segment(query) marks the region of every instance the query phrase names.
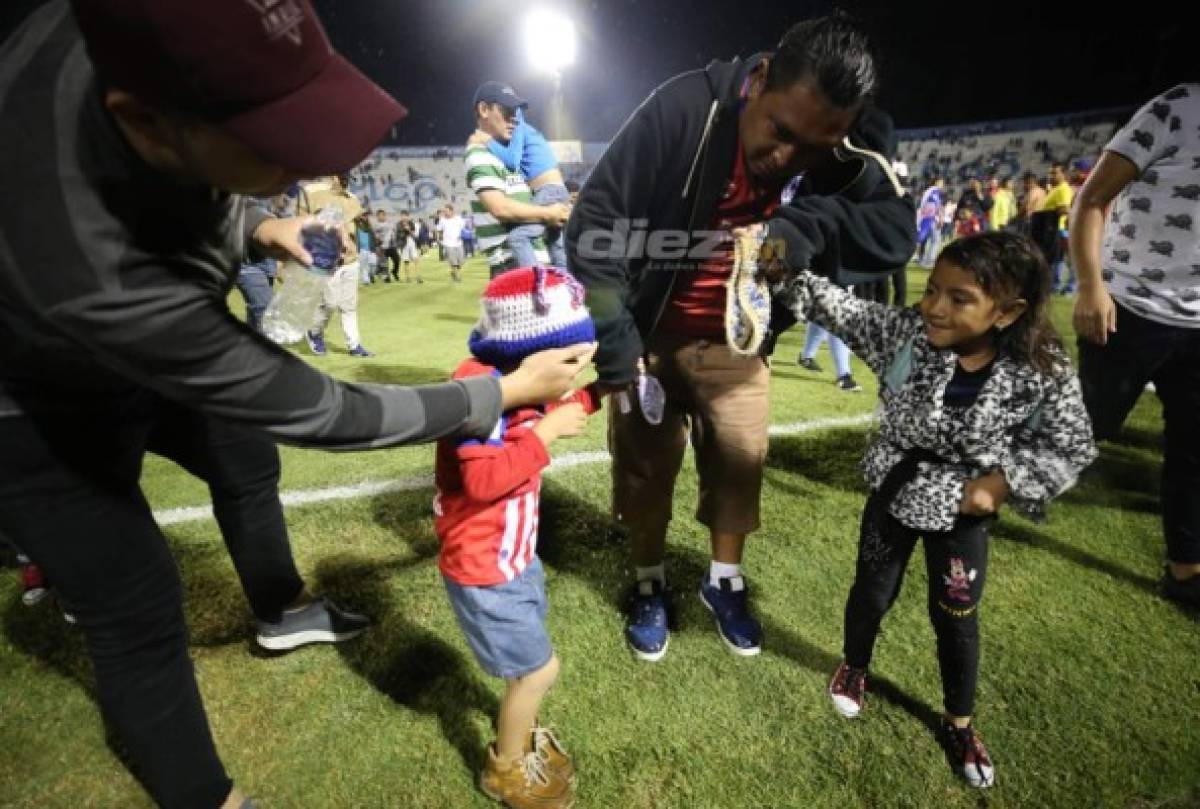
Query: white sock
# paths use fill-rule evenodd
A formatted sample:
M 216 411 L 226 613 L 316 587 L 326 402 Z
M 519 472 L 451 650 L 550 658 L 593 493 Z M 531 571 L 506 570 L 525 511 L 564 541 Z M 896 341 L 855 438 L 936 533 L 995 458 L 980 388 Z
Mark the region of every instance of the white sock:
M 635 577 L 637 582 L 650 581 L 657 581 L 661 584 L 665 584 L 665 564 L 660 562 L 659 564 L 645 567 L 635 567 Z
M 740 568 L 740 564 L 734 564 L 724 563 L 713 560 L 710 565 L 710 585 L 714 587 L 720 587 L 719 580 L 723 578 L 739 578 L 741 575 Z M 734 585 L 735 590 L 742 589 L 740 580 L 737 582 L 730 582 Z

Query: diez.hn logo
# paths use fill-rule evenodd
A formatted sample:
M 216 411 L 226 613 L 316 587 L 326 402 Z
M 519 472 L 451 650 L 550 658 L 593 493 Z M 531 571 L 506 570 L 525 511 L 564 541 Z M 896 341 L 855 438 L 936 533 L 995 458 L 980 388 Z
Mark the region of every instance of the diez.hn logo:
M 688 260 L 692 262 L 731 256 L 734 237 L 728 230 L 696 230 L 692 231 L 663 229 L 648 230 L 648 219 L 617 219 L 612 229 L 589 229 L 582 232 L 576 241 L 576 250 L 581 257 L 595 259 L 649 259 L 655 262 Z M 781 260 L 786 254 L 786 245 L 778 239 L 768 239 L 763 242 L 759 257 L 771 260 Z

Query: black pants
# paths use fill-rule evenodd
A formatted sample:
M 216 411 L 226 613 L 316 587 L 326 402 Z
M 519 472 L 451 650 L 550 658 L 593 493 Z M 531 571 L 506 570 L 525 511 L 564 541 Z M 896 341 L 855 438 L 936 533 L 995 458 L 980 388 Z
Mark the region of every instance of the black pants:
M 1118 304 L 1117 331 L 1109 336 L 1106 347 L 1080 339 L 1080 377 L 1084 401 L 1092 421 L 1096 439 L 1114 438 L 1149 381 L 1153 381 L 1164 410 L 1164 457 L 1161 482 L 1162 519 L 1168 559 L 1183 564 L 1200 563 L 1200 326 L 1192 329 L 1160 324 L 1142 317 Z
M 945 711 L 954 716 L 971 716 L 973 712 L 979 662 L 979 635 L 978 610 L 986 577 L 989 518 L 960 516 L 950 532 L 926 532 L 924 548 L 928 580 L 928 613 L 936 635 L 938 660 L 943 686 Z M 873 493 L 867 502 L 862 519 L 855 580 L 845 606 L 844 656 L 851 667 L 868 668 L 882 619 L 898 596 L 908 563 L 922 532 L 906 527 L 888 513 L 880 493 Z
M 1051 268 L 1063 258 L 1062 240 L 1059 231 L 1060 214 L 1056 211 L 1040 211 L 1033 214 L 1030 221 L 1030 237 L 1037 244 L 1048 264 Z
M 295 566 L 278 489 L 281 471 L 279 455 L 275 444 L 261 433 L 212 419 L 174 404 L 159 403 L 155 423 L 148 436 L 146 450 L 169 459 L 208 484 L 215 518 L 251 609 L 257 619 L 272 622 L 279 621 L 281 611 L 296 599 L 305 585 Z
M 276 494 L 278 459 L 270 441 L 242 429 L 220 425 L 187 411 L 164 408 L 158 398 L 139 395 L 120 402 L 92 402 L 56 412 L 0 420 L 0 533 L 40 565 L 74 611 L 95 667 L 98 701 L 103 715 L 128 752 L 134 768 L 160 806 L 207 809 L 221 805 L 231 787 L 211 737 L 189 656 L 178 570 L 138 485 L 144 451 L 153 436 L 157 447 L 209 479 L 226 540 L 255 609 L 276 610 L 297 594 L 300 586 L 282 528 L 282 516 L 262 516 L 280 508 Z
M 903 268 L 893 273 L 891 277 L 891 281 L 893 288 L 893 295 L 892 306 L 907 307 L 907 269 Z
M 392 247 L 386 248 L 382 251 L 384 260 L 381 264 L 382 275 L 387 276 L 390 269 L 390 273 L 397 281 L 400 262 L 400 255 L 396 247 Z

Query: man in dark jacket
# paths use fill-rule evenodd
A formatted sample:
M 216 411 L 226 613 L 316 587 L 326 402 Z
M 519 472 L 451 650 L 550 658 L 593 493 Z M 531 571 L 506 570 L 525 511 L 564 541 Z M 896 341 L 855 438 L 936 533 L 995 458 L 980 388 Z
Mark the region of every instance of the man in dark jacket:
M 668 648 L 663 562 L 673 488 L 690 430 L 700 478 L 699 520 L 710 528 L 713 560 L 700 592 L 729 648 L 740 656 L 759 653 L 762 629 L 749 612 L 740 564 L 746 535 L 758 527 L 762 466 L 767 446 L 769 372 L 764 358 L 733 355 L 726 344 L 726 284 L 734 265 L 730 230 L 769 219 L 767 238 L 775 251 L 785 250 L 788 264 L 834 275 L 842 266 L 860 272 L 888 272 L 905 264 L 915 245 L 915 210 L 890 168 L 895 146 L 890 117 L 869 105 L 876 81 L 874 62 L 864 35 L 844 16 L 801 22 L 785 35 L 777 51 L 676 76 L 656 90 L 624 125 L 586 182 L 566 231 L 570 268 L 587 288 L 600 344 L 596 357 L 601 383 L 620 388 L 638 379 L 639 366 L 661 382 L 666 394 L 661 423 L 655 426 L 635 407 L 611 409 L 615 518 L 630 531 L 637 584 L 625 637 L 639 658 L 657 661 Z M 793 201 L 779 208 L 782 186 L 801 174 Z M 772 315 L 775 334 L 793 322 L 782 313 Z
M 188 652 L 178 571 L 137 482 L 147 445 L 165 452 L 235 499 L 252 495 L 242 484 L 253 477 L 257 492 L 273 497 L 279 462 L 270 438 L 313 447 L 356 449 L 432 440 L 450 434 L 488 435 L 504 407 L 550 400 L 565 393 L 591 351 L 583 349 L 545 356 L 499 381 L 488 377 L 420 388 L 342 383 L 320 373 L 237 320 L 228 309 L 227 296 L 248 244 L 256 254 L 312 261 L 299 239 L 305 220 L 274 219 L 241 196 L 278 194 L 298 178 L 342 172 L 359 163 L 404 110 L 333 51 L 310 4 L 166 0 L 59 0 L 40 6 L 0 47 L 0 175 L 29 191 L 0 212 L 0 531 L 44 570 L 79 621 L 94 665 L 97 701 L 129 761 L 160 806 L 205 809 L 242 806 L 213 744 Z M 267 565 L 287 575 L 263 586 L 291 598 L 300 583 L 287 558 Z M 282 519 L 275 500 L 261 514 Z M 230 513 L 217 501 L 223 529 Z M 311 125 L 334 118 L 337 127 Z

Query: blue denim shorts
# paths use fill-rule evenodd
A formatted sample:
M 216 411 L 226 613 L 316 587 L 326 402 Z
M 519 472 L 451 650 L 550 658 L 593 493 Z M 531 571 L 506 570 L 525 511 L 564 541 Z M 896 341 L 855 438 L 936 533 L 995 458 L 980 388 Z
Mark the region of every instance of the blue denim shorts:
M 518 678 L 536 671 L 548 663 L 553 653 L 545 624 L 547 608 L 543 566 L 537 557 L 517 578 L 502 584 L 483 587 L 461 585 L 443 577 L 450 601 L 460 627 L 479 664 L 488 674 L 505 679 Z

